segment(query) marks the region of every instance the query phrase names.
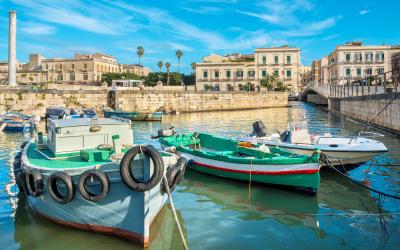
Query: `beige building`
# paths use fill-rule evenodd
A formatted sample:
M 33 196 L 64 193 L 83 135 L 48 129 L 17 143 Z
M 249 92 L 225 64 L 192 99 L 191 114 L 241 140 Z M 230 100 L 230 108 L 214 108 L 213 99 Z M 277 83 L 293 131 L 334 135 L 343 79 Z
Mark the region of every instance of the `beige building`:
M 249 83 L 255 90 L 260 84 L 261 80 L 269 75 L 277 74 L 282 82 L 291 89 L 291 93 L 298 93 L 300 77 L 299 71 L 300 61 L 300 49 L 286 46 L 272 48 L 257 48 L 254 54 L 249 54 L 245 55 L 237 54 L 223 56 L 215 54 L 212 54 L 203 58 L 203 62 L 196 63 L 196 86 L 198 90 L 205 90 L 210 89 L 226 91 L 233 90 L 239 90 L 245 85 Z
M 311 66 L 306 66 L 302 65 L 299 67 L 300 83 L 300 91 L 310 82 L 312 77 Z
M 111 56 L 98 53 L 94 54 L 75 54 L 74 58 L 56 58 L 48 59 L 39 54 L 31 54 L 29 58 L 29 62 L 25 64 L 21 64 L 17 63 L 17 83 L 22 84 L 41 83 L 56 82 L 54 83 L 88 84 L 100 82 L 102 74 L 112 72 L 116 73 L 129 72 L 138 73 L 138 75 L 147 76 L 150 70 L 141 66 L 118 64 L 116 59 Z M 8 73 L 7 62 L 0 63 L 0 83 L 7 83 Z
M 391 71 L 391 54 L 400 50 L 396 47 L 387 45 L 375 46 L 374 45 L 366 46 L 361 42 L 349 42 L 344 45 L 339 45 L 328 57 L 328 82 L 329 82 L 335 85 L 342 85 L 357 80 L 363 79 L 370 76 L 381 74 L 385 72 Z

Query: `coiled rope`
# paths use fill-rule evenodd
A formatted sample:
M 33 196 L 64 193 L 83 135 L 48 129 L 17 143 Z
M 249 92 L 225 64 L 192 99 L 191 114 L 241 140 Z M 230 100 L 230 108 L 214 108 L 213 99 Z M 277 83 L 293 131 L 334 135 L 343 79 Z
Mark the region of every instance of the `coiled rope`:
M 352 178 L 346 174 L 337 169 L 331 162 L 328 158 L 326 154 L 322 153 L 320 155 L 320 160 L 327 164 L 328 166 L 337 172 L 351 181 L 356 184 L 360 186 L 373 192 L 383 196 L 388 197 L 395 199 L 399 199 L 400 201 L 400 196 L 393 195 L 376 189 L 369 187 L 358 181 Z

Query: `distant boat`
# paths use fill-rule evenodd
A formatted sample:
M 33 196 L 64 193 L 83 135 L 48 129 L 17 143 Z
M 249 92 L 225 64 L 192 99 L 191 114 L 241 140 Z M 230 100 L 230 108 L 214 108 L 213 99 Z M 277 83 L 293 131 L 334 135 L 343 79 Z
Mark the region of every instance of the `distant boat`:
M 316 193 L 320 183 L 319 166 L 319 154 L 316 153 L 310 156 L 294 154 L 275 147 L 259 146 L 250 144 L 249 142 L 239 142 L 235 140 L 226 139 L 203 133 L 195 133 L 193 134 L 178 134 L 159 138 L 160 144 L 164 147 L 175 147 L 177 151 L 184 157 L 190 159 L 188 167 L 199 172 L 232 179 L 262 183 L 289 186 L 302 189 L 314 194 Z
M 134 121 L 162 121 L 163 117 L 163 112 L 132 112 L 122 111 L 108 110 L 104 110 L 104 117 L 106 118 L 115 117 L 119 117 L 127 119 Z
M 33 125 L 31 121 L 31 117 L 27 115 L 23 114 L 19 112 L 8 112 L 0 116 L 0 130 L 2 130 L 8 132 L 22 132 L 27 130 L 31 130 L 33 127 Z
M 46 108 L 45 118 L 56 119 L 60 119 L 81 118 L 96 118 L 97 114 L 95 110 L 93 109 L 83 109 L 81 110 L 72 108 L 56 107 L 48 107 L 50 108 Z

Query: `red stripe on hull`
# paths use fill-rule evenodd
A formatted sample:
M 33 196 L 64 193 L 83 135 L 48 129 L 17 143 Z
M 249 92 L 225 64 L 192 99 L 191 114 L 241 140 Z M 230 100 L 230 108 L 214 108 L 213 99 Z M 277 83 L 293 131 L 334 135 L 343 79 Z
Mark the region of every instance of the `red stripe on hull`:
M 122 229 L 104 226 L 89 224 L 84 224 L 73 222 L 69 222 L 58 219 L 44 214 L 38 211 L 37 209 L 30 205 L 29 207 L 36 213 L 40 216 L 48 220 L 61 225 L 85 231 L 95 232 L 98 233 L 110 235 L 129 240 L 141 244 L 145 247 L 149 247 L 150 243 L 148 238 L 144 238 L 142 235 Z
M 278 171 L 251 171 L 251 174 L 266 175 L 281 175 L 300 174 L 311 174 L 319 172 L 319 169 L 307 169 L 305 170 L 298 170 Z M 238 170 L 221 167 L 219 167 L 197 162 L 193 162 L 193 164 L 195 164 L 204 167 L 216 170 L 221 170 L 221 171 L 238 173 L 245 174 L 250 174 L 250 171 L 242 170 Z

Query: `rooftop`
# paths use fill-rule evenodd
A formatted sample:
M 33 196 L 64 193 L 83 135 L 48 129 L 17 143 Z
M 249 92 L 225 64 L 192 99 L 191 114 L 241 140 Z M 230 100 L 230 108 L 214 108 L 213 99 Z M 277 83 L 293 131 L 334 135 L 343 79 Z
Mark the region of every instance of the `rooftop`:
M 72 119 L 67 119 L 51 120 L 55 127 L 59 128 L 64 127 L 88 126 L 99 125 L 118 125 L 127 124 L 128 120 L 125 122 L 121 120 L 114 119 L 108 118 L 100 118 L 96 119 L 86 118 L 76 118 Z

